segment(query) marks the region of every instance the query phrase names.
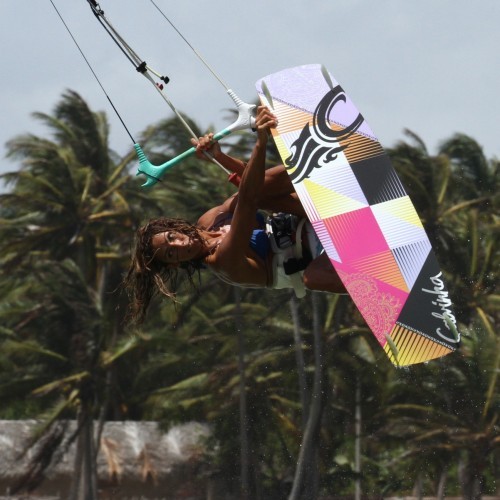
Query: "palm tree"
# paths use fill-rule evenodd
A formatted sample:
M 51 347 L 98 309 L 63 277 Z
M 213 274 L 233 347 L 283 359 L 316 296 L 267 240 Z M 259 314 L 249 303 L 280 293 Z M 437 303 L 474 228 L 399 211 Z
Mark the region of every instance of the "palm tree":
M 207 207 L 207 199 L 214 203 L 235 192 L 216 166 L 190 160 L 170 171 L 153 191 L 142 190 L 129 173 L 133 152 L 120 159 L 107 146 L 108 128 L 104 114 L 92 112 L 78 94 L 66 92 L 52 115 L 36 114 L 53 132 L 51 140 L 29 135 L 9 141 L 10 157 L 21 161 L 21 170 L 3 176 L 14 188 L 0 197 L 0 393 L 3 416 L 45 416 L 45 425 L 35 437 L 44 436 L 42 451 L 25 484 L 32 489 L 43 477 L 44 471 L 71 441 L 79 442 L 73 498 L 95 495 L 95 472 L 92 467 L 99 441 L 94 439 L 93 422 L 114 418 L 155 418 L 165 423 L 193 418 L 211 421 L 220 450 L 215 463 L 228 472 L 235 491 L 241 491 L 242 463 L 248 461 L 248 491 L 252 498 L 283 498 L 289 489 L 304 432 L 303 419 L 310 394 L 302 388 L 321 387 L 319 431 L 321 442 L 316 459 L 322 487 L 349 494 L 360 479 L 363 492 L 401 490 L 401 468 L 406 468 L 413 484 L 419 471 L 432 469 L 436 481 L 432 488 L 443 490 L 447 475 L 460 479 L 464 494 L 477 497 L 481 482 L 490 482 L 499 444 L 498 337 L 494 327 L 499 322 L 498 263 L 498 162 L 486 160 L 474 140 L 458 135 L 443 144 L 437 156 L 430 155 L 422 141 L 410 132 L 411 143 L 400 143 L 390 153 L 428 230 L 448 274 L 463 332 L 469 332 L 462 352 L 429 365 L 398 371 L 392 368 L 348 298 L 319 295 L 319 330 L 311 328 L 312 308 L 303 300 L 294 310 L 300 323 L 289 315 L 288 292 L 243 290 L 237 299 L 232 288 L 206 273 L 200 277 L 199 293 L 181 287 L 176 308 L 156 301 L 147 322 L 130 337 L 124 331 L 125 298 L 116 292 L 128 260 L 131 232 L 144 218 L 167 213 L 195 220 Z M 158 163 L 186 149 L 188 135 L 172 119 L 144 131 L 141 140 L 151 160 Z M 246 397 L 248 453 L 240 456 L 241 403 Z M 60 420 L 77 416 L 77 434 L 68 435 Z M 233 145 L 243 158 L 253 139 L 249 134 Z M 238 307 L 246 321 L 235 327 Z M 367 416 L 355 430 L 355 415 Z
M 439 148 L 438 154 L 446 156 L 449 159 L 454 179 L 454 194 L 456 198 L 466 202 L 474 200 L 477 203 L 488 201 L 485 198 L 498 194 L 498 161 L 489 161 L 485 156 L 481 146 L 472 138 L 464 134 L 456 134 L 449 139 L 442 142 Z M 488 204 L 483 204 L 483 208 L 487 208 Z
M 424 216 L 424 222 L 431 227 L 431 236 L 441 261 L 445 264 L 464 338 L 461 352 L 427 366 L 417 367 L 395 378 L 391 391 L 390 416 L 382 426 L 384 438 L 401 440 L 406 443 L 398 458 L 398 468 L 406 462 L 416 475 L 418 471 L 428 471 L 430 466 L 435 470 L 437 495 L 443 495 L 445 478 L 450 472 L 449 463 L 461 464 L 459 478 L 464 498 L 480 498 L 483 473 L 490 467 L 489 459 L 498 445 L 498 429 L 495 416 L 498 412 L 498 338 L 493 326 L 500 318 L 497 304 L 498 284 L 497 222 L 492 208 L 498 208 L 498 162 L 488 162 L 476 142 L 464 135 L 457 135 L 442 144 L 437 157 L 429 156 L 422 142 L 412 134 L 415 145 L 401 143 L 392 151 L 396 165 L 410 181 L 410 194 Z
M 294 500 L 301 498 L 305 487 L 309 498 L 316 498 L 318 491 L 318 470 L 317 463 L 318 459 L 317 452 L 317 438 L 323 405 L 323 379 L 324 361 L 323 356 L 322 327 L 321 314 L 319 304 L 319 295 L 316 291 L 311 294 L 312 304 L 313 323 L 314 375 L 313 388 L 309 400 L 309 409 L 305 426 L 292 488 L 289 499 Z
M 440 146 L 440 154 L 449 157 L 452 171 L 450 196 L 453 201 L 441 215 L 441 219 L 451 221 L 455 230 L 454 238 L 450 243 L 453 253 L 450 269 L 453 274 L 453 287 L 457 289 L 458 307 L 467 313 L 466 323 L 472 320 L 475 314 L 486 315 L 485 311 L 492 308 L 485 299 L 492 293 L 498 293 L 498 268 L 499 264 L 498 243 L 498 220 L 495 214 L 500 210 L 499 179 L 499 161 L 488 161 L 476 141 L 462 134 L 457 134 Z
M 8 142 L 9 157 L 22 160 L 22 169 L 2 176 L 14 189 L 1 196 L 3 221 L 0 238 L 2 279 L 7 278 L 7 270 L 16 277 L 16 288 L 8 294 L 9 300 L 14 296 L 20 306 L 2 310 L 10 326 L 8 342 L 25 351 L 32 343 L 45 360 L 59 365 L 55 371 L 45 363 L 38 364 L 39 371 L 29 366 L 19 367 L 19 379 L 31 379 L 19 397 L 29 394 L 59 395 L 63 400 L 55 409 L 50 422 L 74 408 L 78 419 L 78 459 L 76 479 L 83 479 L 73 489 L 74 499 L 85 493 L 96 497 L 95 460 L 96 446 L 93 442 L 93 418 L 104 419 L 112 405 L 113 364 L 120 352 L 125 310 L 123 296 L 115 292 L 119 286 L 127 257 L 131 229 L 137 224 L 137 206 L 147 204 L 136 194 L 138 186 L 130 180 L 128 169 L 133 157 L 132 153 L 121 159 L 108 148 L 108 126 L 104 113 L 93 113 L 76 92 L 67 91 L 55 108 L 53 115 L 34 113 L 53 132 L 54 141 L 27 134 Z M 96 389 L 104 388 L 104 394 Z
M 392 415 L 384 429 L 384 439 L 396 437 L 403 440 L 405 445 L 397 459 L 399 464 L 411 458 L 413 471 L 432 472 L 437 479 L 444 472 L 449 475 L 450 464 L 454 464 L 459 483 L 465 498 L 479 498 L 484 490 L 484 474 L 492 474 L 492 459 L 500 444 L 500 430 L 497 420 L 500 404 L 498 382 L 499 357 L 498 353 L 499 339 L 484 333 L 478 334 L 472 333 L 464 338 L 464 345 L 460 354 L 419 370 L 415 373 L 401 374 L 392 389 L 392 403 L 385 410 Z M 412 386 L 416 388 L 408 398 L 408 391 Z

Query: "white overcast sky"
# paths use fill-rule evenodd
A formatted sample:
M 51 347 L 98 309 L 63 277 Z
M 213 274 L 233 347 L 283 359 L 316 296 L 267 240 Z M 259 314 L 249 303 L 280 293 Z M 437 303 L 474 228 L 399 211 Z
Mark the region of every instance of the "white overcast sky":
M 404 137 L 403 129 L 408 128 L 420 135 L 433 153 L 438 143 L 456 132 L 468 133 L 481 144 L 488 158 L 500 157 L 499 119 L 500 115 L 500 0 L 154 0 L 183 34 L 231 88 L 245 101 L 252 102 L 256 99 L 255 81 L 270 73 L 299 64 L 320 63 L 325 65 L 349 94 L 383 145 L 391 146 Z M 106 111 L 112 127 L 111 147 L 123 155 L 131 145 L 130 140 L 48 0 L 0 0 L 1 80 L 0 144 L 2 148 L 0 172 L 14 170 L 17 164 L 4 158 L 6 140 L 29 131 L 43 136 L 48 133 L 30 117 L 33 111 L 51 112 L 65 89 L 75 90 L 83 96 L 93 109 Z M 230 122 L 226 110 L 232 104 L 225 91 L 148 0 L 101 0 L 100 4 L 108 19 L 133 48 L 150 66 L 172 78 L 166 93 L 176 107 L 196 120 L 202 128 L 221 129 Z M 95 19 L 86 0 L 53 0 L 133 134 L 137 135 L 147 126 L 173 114 L 151 85 L 136 72 Z

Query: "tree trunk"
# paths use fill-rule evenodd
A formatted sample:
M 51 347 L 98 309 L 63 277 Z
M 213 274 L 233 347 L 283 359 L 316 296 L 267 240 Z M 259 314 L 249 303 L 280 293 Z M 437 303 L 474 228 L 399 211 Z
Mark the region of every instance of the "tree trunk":
M 303 353 L 303 344 L 301 334 L 301 328 L 298 307 L 298 302 L 294 292 L 292 292 L 289 303 L 293 323 L 294 339 L 294 344 L 298 378 L 299 386 L 299 390 L 302 412 L 302 431 L 304 434 L 308 416 L 308 386 L 305 371 L 305 363 Z
M 418 500 L 422 500 L 422 481 L 421 474 L 419 473 L 415 482 L 413 493 L 413 494 L 417 499 Z
M 436 495 L 438 500 L 443 500 L 445 499 L 445 495 L 447 478 L 448 470 L 446 466 L 441 472 L 438 484 L 437 492 Z
M 240 441 L 241 445 L 240 452 L 241 472 L 240 470 L 241 482 L 241 499 L 245 500 L 249 498 L 249 457 L 248 434 L 248 418 L 247 411 L 246 388 L 245 361 L 245 346 L 243 328 L 243 321 L 241 309 L 241 289 L 234 286 L 235 308 L 235 325 L 238 337 L 238 360 L 239 382 L 239 403 L 240 425 Z
M 482 494 L 482 488 L 481 473 L 482 467 L 480 464 L 480 458 L 475 454 L 469 455 L 469 454 L 460 460 L 459 467 L 459 480 L 463 498 L 469 500 L 481 500 Z
M 322 410 L 322 392 L 323 386 L 322 382 L 323 372 L 322 345 L 322 333 L 320 323 L 319 298 L 319 293 L 312 292 L 313 329 L 315 369 L 314 376 L 313 389 L 311 397 L 311 403 L 305 431 L 303 436 L 292 488 L 289 500 L 297 500 L 301 497 L 310 500 L 317 498 L 318 486 L 317 455 L 315 447 L 315 443 Z
M 98 500 L 97 487 L 97 468 L 94 450 L 93 421 L 89 412 L 85 412 L 82 408 L 78 417 L 79 433 L 76 444 L 77 448 L 76 450 L 75 461 L 74 475 L 70 493 L 70 500 Z
M 361 384 L 358 376 L 356 380 L 355 405 L 355 465 L 354 467 L 356 475 L 355 486 L 355 500 L 361 500 L 361 438 L 362 424 L 361 401 Z
M 81 478 L 82 462 L 83 446 L 80 444 L 81 438 L 80 432 L 76 441 L 76 449 L 74 463 L 73 477 L 72 479 L 69 497 L 69 500 L 77 500 L 78 496 L 78 491 L 80 487 Z

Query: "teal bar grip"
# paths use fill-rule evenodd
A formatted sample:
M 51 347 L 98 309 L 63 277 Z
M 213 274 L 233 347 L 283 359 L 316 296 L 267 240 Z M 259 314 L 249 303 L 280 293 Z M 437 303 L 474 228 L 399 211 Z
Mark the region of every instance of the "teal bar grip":
M 147 178 L 146 182 L 141 186 L 146 187 L 152 186 L 161 180 L 166 171 L 186 158 L 193 155 L 196 151 L 196 147 L 193 147 L 184 152 L 161 165 L 157 166 L 153 165 L 147 158 L 140 145 L 136 143 L 134 147 L 139 160 L 139 167 L 136 175 L 144 174 Z M 217 141 L 229 135 L 232 131 L 229 127 L 214 135 L 214 141 Z

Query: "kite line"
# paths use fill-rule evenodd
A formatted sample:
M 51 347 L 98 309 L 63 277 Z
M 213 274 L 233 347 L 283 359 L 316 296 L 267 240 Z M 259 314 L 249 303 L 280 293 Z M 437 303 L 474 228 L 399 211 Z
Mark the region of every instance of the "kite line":
M 107 93 L 106 90 L 80 46 L 65 21 L 61 14 L 54 3 L 53 0 L 49 0 L 58 16 L 72 39 L 81 55 L 86 63 L 97 82 L 105 95 L 111 106 L 114 111 L 122 124 L 133 143 L 136 142 L 125 123 L 110 97 Z
M 150 0 L 153 6 L 157 9 L 160 14 L 171 26 L 189 47 L 215 78 L 224 88 L 237 107 L 238 115 L 237 119 L 228 127 L 232 130 L 239 130 L 247 128 L 252 128 L 255 124 L 254 116 L 253 116 L 256 106 L 246 103 L 239 98 L 236 94 L 222 79 L 208 63 L 200 53 L 193 46 L 160 8 L 154 0 Z
M 113 26 L 106 17 L 98 2 L 94 0 L 86 0 L 101 25 L 126 57 L 133 65 L 135 69 L 150 81 L 179 120 L 193 138 L 199 140 L 196 134 L 165 94 L 163 85 L 169 83 L 169 78 L 153 69 L 138 55 Z M 133 143 L 139 162 L 137 175 L 145 175 L 147 179 L 143 186 L 151 186 L 159 182 L 167 170 L 196 152 L 197 148 L 193 147 L 172 159 L 158 166 L 152 164 L 147 158 L 141 147 L 134 139 L 119 113 L 77 41 L 53 1 L 49 0 L 53 7 L 105 95 Z M 215 142 L 230 134 L 234 131 L 252 127 L 254 123 L 253 112 L 255 106 L 247 104 L 240 100 L 233 91 L 229 89 L 187 41 L 178 29 L 174 28 L 195 52 L 224 87 L 238 108 L 238 117 L 236 121 L 213 136 Z M 230 173 L 209 154 L 205 153 L 208 158 L 215 163 L 227 173 Z M 155 6 L 166 19 L 173 25 L 154 2 Z M 232 182 L 237 182 L 233 175 L 229 177 Z M 162 83 L 155 81 L 152 75 L 158 78 Z

